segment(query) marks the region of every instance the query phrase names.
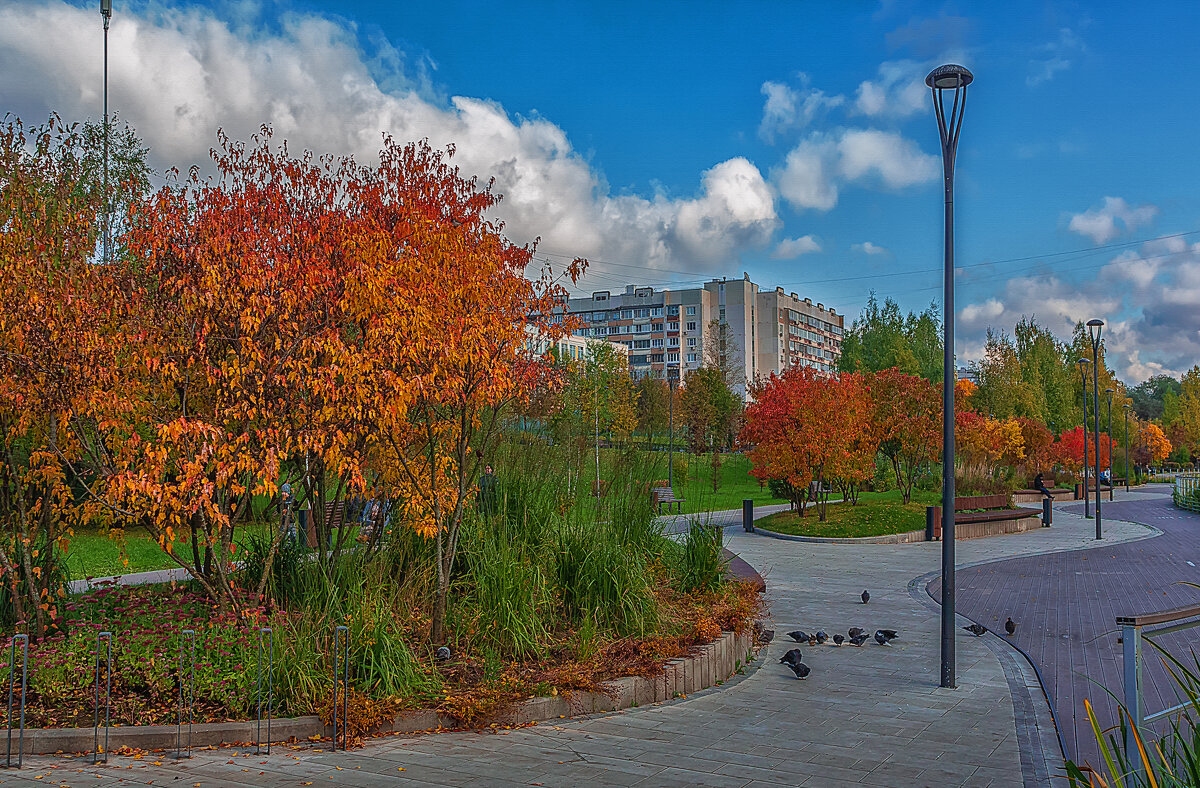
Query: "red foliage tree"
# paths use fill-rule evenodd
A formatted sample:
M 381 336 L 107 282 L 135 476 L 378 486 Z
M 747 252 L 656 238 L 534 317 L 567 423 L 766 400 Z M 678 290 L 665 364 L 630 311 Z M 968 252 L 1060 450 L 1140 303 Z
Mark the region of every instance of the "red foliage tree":
M 916 471 L 924 463 L 936 461 L 942 449 L 941 420 L 941 396 L 938 387 L 924 378 L 905 374 L 894 368 L 876 373 L 868 380 L 874 406 L 873 419 L 878 431 L 879 449 L 890 461 L 905 504 L 910 502 Z

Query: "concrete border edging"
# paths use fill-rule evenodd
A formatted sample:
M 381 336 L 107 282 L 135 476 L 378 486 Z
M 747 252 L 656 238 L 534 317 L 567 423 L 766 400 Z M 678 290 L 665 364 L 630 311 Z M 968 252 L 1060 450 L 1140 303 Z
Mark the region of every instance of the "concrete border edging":
M 900 544 L 926 541 L 924 530 L 857 538 L 817 537 L 787 534 L 771 531 L 756 525 L 755 532 L 777 539 L 792 541 L 816 543 L 847 544 Z

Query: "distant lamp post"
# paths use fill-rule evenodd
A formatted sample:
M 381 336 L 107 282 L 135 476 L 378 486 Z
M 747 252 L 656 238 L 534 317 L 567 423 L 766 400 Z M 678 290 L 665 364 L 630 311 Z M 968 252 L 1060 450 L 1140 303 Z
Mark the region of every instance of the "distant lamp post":
M 967 88 L 973 80 L 973 74 L 963 66 L 950 64 L 937 67 L 926 76 L 926 85 L 931 88 L 941 143 L 944 179 L 943 413 L 942 571 L 941 576 L 941 686 L 947 688 L 956 687 L 955 644 L 955 568 L 954 399 L 955 377 L 954 354 L 954 221 L 953 198 L 954 172 L 959 134 L 965 109 Z M 944 98 L 947 90 L 953 93 L 950 112 L 947 117 Z
M 1124 421 L 1124 444 L 1125 466 L 1125 484 L 1127 492 L 1130 490 L 1129 456 L 1129 444 L 1128 421 L 1129 412 L 1131 405 L 1127 403 L 1123 405 Z
M 102 219 L 103 223 L 102 240 L 102 249 L 103 261 L 106 265 L 110 260 L 110 221 L 109 212 L 110 208 L 108 171 L 109 167 L 109 127 L 108 104 L 108 34 L 112 12 L 112 0 L 100 0 L 100 12 L 103 18 L 104 40 L 103 73 L 103 121 L 104 125 L 103 136 L 103 201 Z
M 1111 455 L 1112 445 L 1112 436 L 1111 432 L 1112 428 L 1112 402 L 1115 391 L 1111 388 L 1105 389 L 1107 405 L 1107 436 L 1109 439 L 1108 445 L 1110 454 L 1109 456 L 1108 467 L 1110 475 L 1110 490 L 1112 487 L 1111 479 L 1112 473 L 1112 459 Z
M 674 441 L 673 420 L 673 407 L 677 382 L 675 379 L 670 376 L 670 368 L 668 365 L 667 370 L 669 397 L 669 440 L 668 463 L 668 486 L 673 492 L 673 445 Z
M 1099 408 L 1098 389 L 1099 367 L 1098 354 L 1104 322 L 1099 319 L 1093 319 L 1087 323 L 1093 351 L 1093 375 L 1094 433 L 1095 441 L 1094 464 L 1096 488 L 1096 504 L 1095 508 L 1096 540 L 1102 539 L 1102 524 L 1100 478 Z
M 1077 362 L 1081 375 L 1083 403 L 1083 435 L 1084 439 L 1082 465 L 1083 469 L 1083 496 L 1085 504 L 1085 518 L 1090 517 L 1090 493 L 1088 489 L 1088 465 L 1087 460 L 1088 438 L 1088 416 L 1086 383 L 1087 379 L 1087 367 L 1091 362 L 1085 358 L 1080 358 Z

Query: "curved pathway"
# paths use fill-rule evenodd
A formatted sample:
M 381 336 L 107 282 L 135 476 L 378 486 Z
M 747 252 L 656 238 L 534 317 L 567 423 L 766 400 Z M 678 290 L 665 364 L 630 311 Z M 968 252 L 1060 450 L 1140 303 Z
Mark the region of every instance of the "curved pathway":
M 1054 704 L 1070 758 L 1096 763 L 1098 751 L 1084 708 L 1084 699 L 1090 700 L 1103 727 L 1115 723 L 1116 703 L 1107 692 L 1122 696 L 1122 648 L 1117 641 L 1116 616 L 1146 613 L 1200 603 L 1200 590 L 1179 583 L 1200 581 L 1200 515 L 1172 507 L 1169 486 L 1157 486 L 1149 492 L 1118 493 L 1118 501 L 1102 503 L 1107 536 L 1113 520 L 1135 521 L 1161 530 L 1161 537 L 1117 545 L 1109 538 L 1087 550 L 1014 559 L 964 570 L 957 573 L 957 612 L 1000 632 L 1008 615 L 1019 624 L 1012 640 L 1037 663 Z M 1144 652 L 1144 690 L 1147 711 L 1155 711 L 1177 703 L 1167 672 L 1149 645 Z M 1192 629 L 1157 640 L 1180 657 L 1200 641 L 1200 630 Z M 1082 503 L 1055 508 L 1055 514 L 1082 515 Z M 941 596 L 937 581 L 929 585 L 932 594 Z
M 253 748 L 200 751 L 189 761 L 113 756 L 110 766 L 88 767 L 86 758 L 29 757 L 22 772 L 0 772 L 2 783 L 19 786 L 168 784 L 201 786 L 282 785 L 509 785 L 914 786 L 1044 786 L 1061 767 L 1039 689 L 1012 651 L 994 638 L 957 633 L 959 689 L 938 688 L 938 613 L 913 580 L 937 571 L 941 551 L 938 543 L 841 545 L 784 541 L 729 529 L 726 544 L 765 575 L 771 624 L 779 634 L 745 676 L 685 699 L 627 711 L 511 730 L 381 738 L 349 753 L 321 751 L 323 745 L 277 746 L 271 756 L 253 757 Z M 960 543 L 962 564 L 1088 546 L 1089 522 L 1064 514 L 1054 528 Z M 898 629 L 902 635 L 891 647 L 801 647 L 814 674 L 800 682 L 776 662 L 789 645 L 782 633 L 792 629 L 842 631 L 851 626 Z M 1143 538 L 1145 527 L 1116 523 L 1110 532 L 1113 540 Z M 858 600 L 863 588 L 872 591 L 870 605 Z

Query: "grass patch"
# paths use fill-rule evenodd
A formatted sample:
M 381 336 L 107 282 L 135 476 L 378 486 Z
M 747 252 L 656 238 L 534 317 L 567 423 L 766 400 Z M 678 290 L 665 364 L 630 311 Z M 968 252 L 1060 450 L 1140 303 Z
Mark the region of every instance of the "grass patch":
M 810 507 L 803 519 L 796 512 L 780 512 L 757 521 L 757 525 L 767 530 L 790 535 L 836 538 L 854 538 L 894 534 L 925 529 L 925 507 L 938 504 L 940 493 L 914 491 L 912 502 L 903 505 L 900 490 L 878 493 L 864 493 L 856 507 L 845 503 L 829 504 L 827 521 L 821 523 L 814 508 Z

